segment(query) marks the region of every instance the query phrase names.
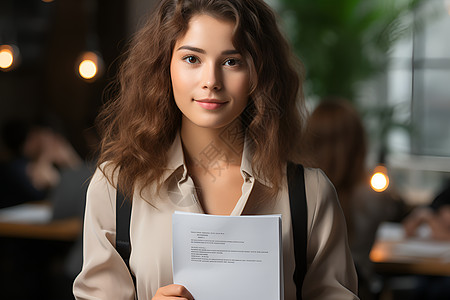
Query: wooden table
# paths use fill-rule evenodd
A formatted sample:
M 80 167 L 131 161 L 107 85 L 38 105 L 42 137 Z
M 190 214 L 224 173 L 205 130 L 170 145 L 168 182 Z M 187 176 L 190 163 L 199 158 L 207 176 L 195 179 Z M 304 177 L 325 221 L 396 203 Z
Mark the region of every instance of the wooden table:
M 68 241 L 74 241 L 80 236 L 82 228 L 82 219 L 77 217 L 58 220 L 53 220 L 51 208 L 50 204 L 45 203 L 39 203 L 25 204 L 0 210 L 0 237 L 34 239 Z
M 408 274 L 427 275 L 450 276 L 450 242 L 436 241 L 429 239 L 406 238 L 398 234 L 398 237 L 378 237 L 373 246 L 370 253 L 370 260 L 375 263 L 376 272 L 386 274 Z M 395 229 L 400 231 L 400 228 Z
M 52 221 L 48 223 L 39 224 L 27 223 L 5 222 L 0 222 L 0 237 L 26 238 L 49 240 L 72 241 L 76 240 L 80 235 L 82 227 L 82 221 L 78 218 L 71 218 L 62 220 Z

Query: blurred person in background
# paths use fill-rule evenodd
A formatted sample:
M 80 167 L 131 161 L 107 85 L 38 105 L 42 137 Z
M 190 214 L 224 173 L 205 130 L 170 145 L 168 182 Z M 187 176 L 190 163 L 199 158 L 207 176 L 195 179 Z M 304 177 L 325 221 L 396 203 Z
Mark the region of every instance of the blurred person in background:
M 0 208 L 43 200 L 46 204 L 50 204 L 51 217 L 48 221 L 73 217 L 82 218 L 82 212 L 84 208 L 84 196 L 87 186 L 83 185 L 89 175 L 86 165 L 62 132 L 58 118 L 50 115 L 46 115 L 35 119 L 13 118 L 1 124 L 1 134 L 2 144 L 6 149 L 5 154 L 0 163 Z M 2 299 L 48 299 L 70 299 L 63 294 L 71 294 L 71 286 L 74 276 L 69 268 L 81 269 L 81 250 L 78 244 L 68 241 L 2 237 L 0 253 L 0 282 L 2 282 Z
M 370 299 L 374 297 L 371 287 L 375 281 L 375 277 L 372 263 L 368 257 L 375 238 L 377 229 L 381 222 L 399 219 L 403 209 L 403 203 L 394 194 L 385 191 L 381 193 L 375 192 L 370 186 L 370 174 L 366 168 L 367 143 L 365 129 L 358 112 L 347 100 L 338 98 L 328 98 L 322 100 L 311 114 L 307 122 L 303 153 L 304 165 L 322 169 L 335 186 L 342 209 L 346 218 L 350 247 L 359 277 L 361 299 Z
M 450 179 L 444 188 L 434 199 L 429 206 L 420 206 L 414 209 L 403 221 L 403 225 L 406 235 L 411 237 L 421 235 L 419 228 L 425 228 L 426 232 L 428 232 L 430 237 L 437 240 L 445 240 L 450 241 Z
M 425 239 L 429 239 L 445 241 L 450 241 L 450 179 L 429 205 L 416 207 L 402 222 L 407 237 L 420 237 Z M 417 276 L 417 285 L 414 291 L 414 297 L 412 300 L 428 300 L 450 299 L 450 276 Z
M 17 119 L 13 119 L 6 122 L 2 128 L 1 134 L 3 141 L 8 151 L 7 159 L 0 163 L 0 185 L 1 189 L 0 202 L 0 208 L 11 206 L 27 202 L 42 200 L 46 199 L 50 190 L 59 184 L 60 178 L 60 170 L 67 168 L 76 168 L 82 163 L 81 159 L 68 141 L 60 134 L 48 126 L 38 124 Z

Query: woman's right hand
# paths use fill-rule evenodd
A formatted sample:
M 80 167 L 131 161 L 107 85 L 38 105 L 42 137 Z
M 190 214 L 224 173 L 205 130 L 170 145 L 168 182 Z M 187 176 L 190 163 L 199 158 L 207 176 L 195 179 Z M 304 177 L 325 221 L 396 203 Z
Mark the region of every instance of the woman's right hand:
M 171 285 L 164 286 L 159 288 L 156 293 L 152 300 L 163 300 L 174 299 L 178 300 L 182 299 L 189 300 L 194 300 L 193 296 L 191 294 L 184 286 L 176 284 L 169 284 Z

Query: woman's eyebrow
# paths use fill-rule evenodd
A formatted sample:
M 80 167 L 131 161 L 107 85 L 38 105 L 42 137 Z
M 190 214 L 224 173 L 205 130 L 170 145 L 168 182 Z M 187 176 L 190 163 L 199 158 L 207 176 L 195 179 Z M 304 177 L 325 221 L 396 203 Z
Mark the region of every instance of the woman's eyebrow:
M 206 54 L 206 51 L 203 49 L 187 45 L 185 45 L 178 48 L 177 51 L 182 50 L 188 50 L 196 52 L 203 54 Z M 220 54 L 225 55 L 240 54 L 239 51 L 238 51 L 234 49 L 229 49 L 231 50 L 225 50 Z
M 239 54 L 241 53 L 237 50 L 233 49 L 234 50 L 226 50 L 222 52 L 222 55 L 228 55 Z
M 182 46 L 177 49 L 177 51 L 182 50 L 188 50 L 204 54 L 206 54 L 206 51 L 200 48 L 190 46 L 186 45 Z

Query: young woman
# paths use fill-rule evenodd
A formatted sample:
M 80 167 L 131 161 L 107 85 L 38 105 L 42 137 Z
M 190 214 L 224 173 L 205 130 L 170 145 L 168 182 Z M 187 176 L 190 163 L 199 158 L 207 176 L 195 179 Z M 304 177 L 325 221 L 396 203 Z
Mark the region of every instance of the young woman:
M 288 45 L 278 29 L 273 11 L 261 0 L 196 0 L 184 1 L 164 0 L 140 32 L 136 35 L 119 75 L 119 88 L 117 96 L 102 112 L 103 143 L 97 171 L 91 181 L 87 196 L 84 236 L 84 265 L 74 284 L 74 293 L 77 299 L 180 299 L 194 299 L 187 287 L 173 284 L 171 253 L 172 242 L 171 217 L 175 210 L 219 215 L 282 214 L 283 263 L 285 299 L 295 299 L 293 238 L 286 175 L 286 162 L 296 160 L 299 146 L 296 137 L 302 130 L 303 107 L 300 78 L 293 66 Z M 302 289 L 303 299 L 356 299 L 356 275 L 347 243 L 345 222 L 332 185 L 320 170 L 304 169 L 307 203 L 307 270 Z M 130 233 L 131 245 L 130 268 L 136 279 L 135 285 L 125 264 L 115 248 L 116 224 L 116 189 L 117 185 L 132 201 Z

